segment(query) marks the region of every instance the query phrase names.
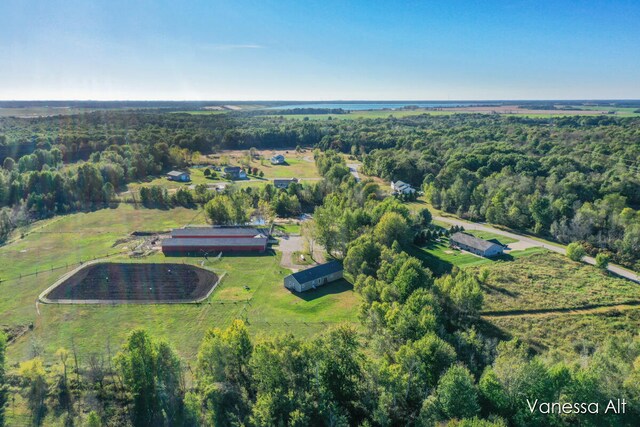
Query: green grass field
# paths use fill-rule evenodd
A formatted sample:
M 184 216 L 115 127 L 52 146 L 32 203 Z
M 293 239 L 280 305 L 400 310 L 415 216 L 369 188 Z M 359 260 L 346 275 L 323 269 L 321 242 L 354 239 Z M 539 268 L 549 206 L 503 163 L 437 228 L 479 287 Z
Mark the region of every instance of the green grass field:
M 191 182 L 178 182 L 169 180 L 163 175 L 148 180 L 135 182 L 128 184 L 127 190 L 132 191 L 139 191 L 140 187 L 159 186 L 169 189 L 186 188 L 193 185 L 202 184 L 213 184 L 221 182 L 229 182 L 229 181 L 221 177 L 219 172 L 216 172 L 217 175 L 215 179 L 212 179 L 205 177 L 204 172 L 205 168 L 187 168 L 187 170 L 190 174 L 191 178 Z
M 36 228 L 23 239 L 0 248 L 0 274 L 4 296 L 0 301 L 0 324 L 10 327 L 23 327 L 33 323 L 34 328 L 11 344 L 8 352 L 11 363 L 31 357 L 36 349 L 50 360 L 57 348 L 75 345 L 82 358 L 93 352 L 102 352 L 108 344 L 116 351 L 131 328 L 144 327 L 156 336 L 167 338 L 187 360 L 193 360 L 205 330 L 215 326 L 226 327 L 234 318 L 243 318 L 248 322 L 251 333 L 257 336 L 271 336 L 275 333 L 290 332 L 302 336 L 309 336 L 324 330 L 330 325 L 342 322 L 356 323 L 358 298 L 348 283 L 342 282 L 299 296 L 283 288 L 283 277 L 291 272 L 280 266 L 280 252 L 261 256 L 231 256 L 206 262 L 204 266 L 227 274 L 209 299 L 200 304 L 162 305 L 35 305 L 38 295 L 77 263 L 124 250 L 131 242 L 116 243 L 134 231 L 161 231 L 191 223 L 204 223 L 199 211 L 180 208 L 169 210 L 135 209 L 127 204 L 117 208 L 64 216 L 42 228 Z M 201 264 L 203 258 L 182 258 L 170 257 L 169 261 Z M 157 254 L 135 262 L 162 262 L 167 258 Z M 128 255 L 122 254 L 109 258 L 114 261 L 128 261 Z M 63 267 L 52 271 L 51 267 Z
M 288 234 L 300 234 L 301 232 L 301 225 L 297 222 L 293 223 L 284 223 L 276 225 L 276 228 Z
M 469 111 L 435 110 L 417 109 L 415 110 L 400 110 L 396 111 L 388 110 L 376 110 L 354 111 L 344 114 L 304 114 L 282 115 L 285 119 L 302 120 L 343 120 L 366 119 L 383 119 L 391 117 L 398 118 L 408 117 L 426 114 L 434 116 L 446 116 L 458 114 L 490 114 Z M 565 116 L 579 115 L 580 112 L 565 111 L 552 114 L 548 113 L 525 112 L 517 113 L 501 113 L 500 116 L 528 117 L 529 118 L 555 118 Z M 638 108 L 616 107 L 608 107 L 598 106 L 594 107 L 576 106 L 584 110 L 600 110 L 615 111 L 614 117 L 635 117 L 640 116 L 640 114 L 633 112 Z
M 565 314 L 556 314 L 540 316 L 497 317 L 488 319 L 486 325 L 489 329 L 503 333 L 505 338 L 517 337 L 538 351 L 551 350 L 565 357 L 574 358 L 579 355 L 588 354 L 604 342 L 608 338 L 627 335 L 631 336 L 636 335 L 640 325 L 640 308 L 629 310 L 621 310 L 613 309 L 597 313 L 590 313 L 577 315 Z
M 520 258 L 508 263 L 495 263 L 487 266 L 490 273 L 486 284 L 482 285 L 484 292 L 484 325 L 490 331 L 505 338 L 518 337 L 539 351 L 553 349 L 568 356 L 591 351 L 606 338 L 627 333 L 635 334 L 640 324 L 640 286 L 625 279 L 609 276 L 590 265 L 574 262 L 559 254 L 549 252 Z
M 492 233 L 487 231 L 477 230 L 466 230 L 465 232 L 472 235 L 485 240 L 497 240 L 500 244 L 505 245 L 511 244 L 519 241 L 513 238 Z
M 497 263 L 491 266 L 489 278 L 485 287 L 486 294 L 484 311 L 498 311 L 576 308 L 591 305 L 617 304 L 640 300 L 640 286 L 628 280 L 611 276 L 587 264 L 574 262 L 559 254 L 548 252 L 518 259 L 509 263 Z
M 259 177 L 249 176 L 248 180 L 231 181 L 221 176 L 220 172 L 216 171 L 216 177 L 212 179 L 205 176 L 204 173 L 205 168 L 186 168 L 191 175 L 191 182 L 186 183 L 171 181 L 167 179 L 164 175 L 142 181 L 135 182 L 128 184 L 127 191 L 138 192 L 141 187 L 160 186 L 170 190 L 181 188 L 188 188 L 191 186 L 199 184 L 214 184 L 222 182 L 235 184 L 241 186 L 261 187 L 270 182 L 275 178 L 298 178 L 316 180 L 321 178 L 314 163 L 310 154 L 306 156 L 302 154 L 293 153 L 287 156 L 287 164 L 281 165 L 271 165 L 268 159 L 262 162 L 258 161 L 253 161 L 250 166 L 257 168 L 264 173 L 264 177 Z M 240 165 L 237 157 L 229 157 L 231 165 Z
M 278 178 L 320 178 L 320 176 L 314 162 L 306 160 L 300 155 L 295 156 L 292 154 L 290 155 L 285 155 L 286 159 L 286 164 L 280 165 L 272 165 L 266 160 L 263 166 L 259 163 L 255 164 L 255 167 L 264 172 L 264 177 L 269 179 Z
M 450 272 L 454 266 L 460 268 L 465 268 L 486 265 L 503 264 L 507 265 L 514 259 L 527 256 L 547 251 L 539 247 L 535 247 L 519 251 L 514 251 L 501 257 L 497 257 L 492 259 L 480 257 L 473 254 L 455 249 L 449 247 L 448 239 L 445 238 L 438 242 L 433 241 L 422 247 L 413 246 L 409 251 L 410 254 L 422 260 L 428 268 L 430 268 L 437 277 Z

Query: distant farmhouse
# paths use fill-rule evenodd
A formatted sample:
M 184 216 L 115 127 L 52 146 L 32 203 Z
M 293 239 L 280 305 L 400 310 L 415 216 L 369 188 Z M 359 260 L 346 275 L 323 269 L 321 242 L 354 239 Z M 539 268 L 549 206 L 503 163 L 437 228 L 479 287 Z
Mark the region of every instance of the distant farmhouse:
M 391 187 L 394 193 L 403 194 L 410 194 L 415 193 L 416 190 L 410 185 L 402 181 L 391 182 Z
M 285 158 L 282 154 L 278 154 L 271 157 L 271 164 L 276 165 L 284 164 L 285 162 Z
M 284 278 L 284 284 L 285 288 L 298 292 L 303 292 L 343 278 L 343 267 L 338 261 L 332 261 L 289 275 Z
M 172 230 L 170 238 L 162 240 L 161 244 L 162 250 L 165 255 L 201 255 L 205 253 L 226 252 L 262 252 L 266 251 L 268 239 L 266 235 L 256 228 L 250 227 L 186 227 Z
M 484 240 L 469 234 L 461 232 L 457 232 L 450 236 L 449 240 L 452 247 L 464 250 L 483 257 L 494 257 L 503 254 L 504 246 L 490 241 Z
M 171 171 L 166 175 L 169 180 L 180 182 L 188 182 L 192 179 L 190 179 L 190 174 L 186 172 L 178 171 L 172 170 L 174 171 Z
M 227 178 L 232 180 L 245 179 L 247 178 L 246 172 L 239 167 L 237 166 L 226 166 L 228 167 L 224 167 L 223 171 L 225 175 Z
M 294 178 L 290 178 L 286 179 L 274 179 L 274 187 L 278 188 L 279 189 L 284 189 L 288 188 L 290 184 L 299 182 L 298 181 L 298 179 Z

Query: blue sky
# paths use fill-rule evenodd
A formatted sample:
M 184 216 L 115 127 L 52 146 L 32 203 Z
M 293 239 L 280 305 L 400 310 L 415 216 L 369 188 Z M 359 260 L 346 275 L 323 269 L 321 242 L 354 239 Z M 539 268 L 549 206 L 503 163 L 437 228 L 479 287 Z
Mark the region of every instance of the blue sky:
M 585 99 L 639 99 L 640 95 L 640 1 L 455 1 L 273 1 L 269 0 L 191 1 L 119 1 L 1 0 L 0 5 L 0 99 L 309 100 L 357 99 L 362 100 Z

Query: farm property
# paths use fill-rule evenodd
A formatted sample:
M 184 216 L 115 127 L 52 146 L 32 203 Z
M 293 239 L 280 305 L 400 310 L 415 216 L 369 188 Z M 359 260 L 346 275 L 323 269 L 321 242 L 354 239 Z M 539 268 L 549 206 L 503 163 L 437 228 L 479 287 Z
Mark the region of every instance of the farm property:
M 107 303 L 115 301 L 122 302 L 156 302 L 160 303 L 197 301 L 207 296 L 218 281 L 218 277 L 215 273 L 195 266 L 182 264 L 130 263 L 98 263 L 85 266 L 64 279 L 45 296 L 47 302 L 98 302 Z

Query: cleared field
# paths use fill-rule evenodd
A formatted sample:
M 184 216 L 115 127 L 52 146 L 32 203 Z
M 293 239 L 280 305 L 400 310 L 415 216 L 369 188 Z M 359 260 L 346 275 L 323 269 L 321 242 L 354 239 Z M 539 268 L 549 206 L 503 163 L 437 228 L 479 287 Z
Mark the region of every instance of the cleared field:
M 505 255 L 489 259 L 485 258 L 466 252 L 451 248 L 448 243 L 448 239 L 444 238 L 439 242 L 433 241 L 421 247 L 413 246 L 409 251 L 410 254 L 422 260 L 428 268 L 432 270 L 435 275 L 439 276 L 450 272 L 454 267 L 465 268 L 486 265 L 504 264 L 509 266 L 514 259 L 547 251 L 543 249 L 536 247 L 518 251 L 513 251 Z
M 139 264 L 129 263 L 94 263 L 86 266 L 77 271 L 50 291 L 45 297 L 53 302 L 62 300 L 73 301 L 94 300 L 107 302 L 112 301 L 143 302 L 168 302 L 193 301 L 206 297 L 218 280 L 218 276 L 211 271 L 189 265 L 164 263 L 160 264 L 144 263 Z
M 627 310 L 614 308 L 599 312 L 580 314 L 571 314 L 563 313 L 535 316 L 494 317 L 485 319 L 485 325 L 495 333 L 502 333 L 506 337 L 517 337 L 525 342 L 537 351 L 552 350 L 569 357 L 590 353 L 606 339 L 617 336 L 635 336 L 640 326 L 640 309 L 636 308 Z
M 562 309 L 602 305 L 612 305 L 640 301 L 640 286 L 628 280 L 610 276 L 589 265 L 573 262 L 559 254 L 548 252 L 518 259 L 508 263 L 494 263 L 489 270 L 490 275 L 484 288 L 485 292 L 484 311 L 495 312 L 505 312 L 532 311 L 546 309 Z
M 303 337 L 314 335 L 332 325 L 345 322 L 358 327 L 356 308 L 360 300 L 349 283 L 336 283 L 301 296 L 293 294 L 283 287 L 283 278 L 291 272 L 280 266 L 280 253 L 272 252 L 259 256 L 227 256 L 207 262 L 200 258 L 171 258 L 172 263 L 195 265 L 227 273 L 209 298 L 198 304 L 179 304 L 65 305 L 36 303 L 39 294 L 54 283 L 66 272 L 78 266 L 79 260 L 84 262 L 111 254 L 109 262 L 163 263 L 167 260 L 160 254 L 133 260 L 122 252 L 136 243 L 131 238 L 132 231 L 160 231 L 202 221 L 201 211 L 179 208 L 169 210 L 137 209 L 124 204 L 117 208 L 70 215 L 31 226 L 33 231 L 23 239 L 0 248 L 0 279 L 4 297 L 0 299 L 0 324 L 10 328 L 25 327 L 33 323 L 33 329 L 18 337 L 8 348 L 9 362 L 14 363 L 40 353 L 48 360 L 54 360 L 57 348 L 75 346 L 82 362 L 91 352 L 105 352 L 107 346 L 116 351 L 131 329 L 142 326 L 155 336 L 168 339 L 186 360 L 193 360 L 206 330 L 214 326 L 226 327 L 237 317 L 248 321 L 250 333 L 257 336 L 271 336 L 277 333 L 290 332 Z
M 505 105 L 503 106 L 489 106 L 453 107 L 438 109 L 392 110 L 370 110 L 354 111 L 344 114 L 305 114 L 281 115 L 284 119 L 305 120 L 343 120 L 366 119 L 382 119 L 391 117 L 398 118 L 408 117 L 426 114 L 436 116 L 462 114 L 498 114 L 508 116 L 514 116 L 536 118 L 549 118 L 567 116 L 580 116 L 609 115 L 609 111 L 614 112 L 613 117 L 629 117 L 640 116 L 640 114 L 634 112 L 638 108 L 595 106 L 591 107 L 577 106 L 575 110 L 541 110 L 520 108 L 516 105 Z
M 262 157 L 260 160 L 255 158 L 251 159 L 249 166 L 263 172 L 265 179 L 297 177 L 296 178 L 316 179 L 321 178 L 314 163 L 313 151 L 305 150 L 298 152 L 293 149 L 280 149 L 278 150 L 256 150 L 256 155 Z M 238 166 L 248 162 L 249 154 L 248 150 L 228 150 L 216 154 L 210 157 L 214 164 L 222 165 L 227 164 Z M 270 164 L 270 158 L 275 154 L 280 154 L 284 156 L 286 160 L 286 164 L 276 165 Z
M 216 172 L 217 176 L 215 179 L 207 178 L 204 174 L 205 168 L 185 168 L 191 174 L 191 181 L 185 183 L 168 180 L 165 175 L 142 181 L 134 182 L 127 185 L 127 190 L 132 191 L 139 191 L 140 187 L 147 186 L 160 186 L 169 189 L 188 188 L 194 185 L 201 184 L 213 184 L 221 182 L 230 182 L 227 180 L 222 178 L 218 172 Z
M 470 234 L 482 239 L 487 240 L 493 240 L 498 242 L 503 245 L 507 245 L 510 243 L 514 243 L 519 240 L 509 237 L 495 234 L 487 231 L 477 230 L 467 230 L 466 233 Z
M 270 182 L 275 178 L 296 178 L 313 181 L 321 178 L 318 172 L 313 159 L 313 153 L 309 151 L 299 153 L 294 150 L 265 150 L 256 152 L 265 158 L 261 160 L 253 159 L 249 164 L 251 168 L 256 168 L 263 173 L 263 177 L 254 176 L 250 175 L 248 180 L 231 181 L 223 177 L 221 171 L 215 171 L 216 177 L 212 179 L 203 174 L 207 166 L 221 166 L 225 165 L 240 166 L 247 162 L 248 151 L 240 151 L 235 150 L 221 152 L 215 155 L 203 156 L 199 161 L 203 167 L 185 168 L 191 174 L 191 181 L 186 183 L 170 181 L 164 175 L 141 181 L 131 183 L 127 185 L 126 191 L 137 193 L 141 187 L 158 186 L 171 190 L 182 188 L 190 188 L 198 184 L 212 185 L 222 182 L 242 186 L 260 187 Z M 284 154 L 287 163 L 280 165 L 272 165 L 269 160 L 273 154 Z

